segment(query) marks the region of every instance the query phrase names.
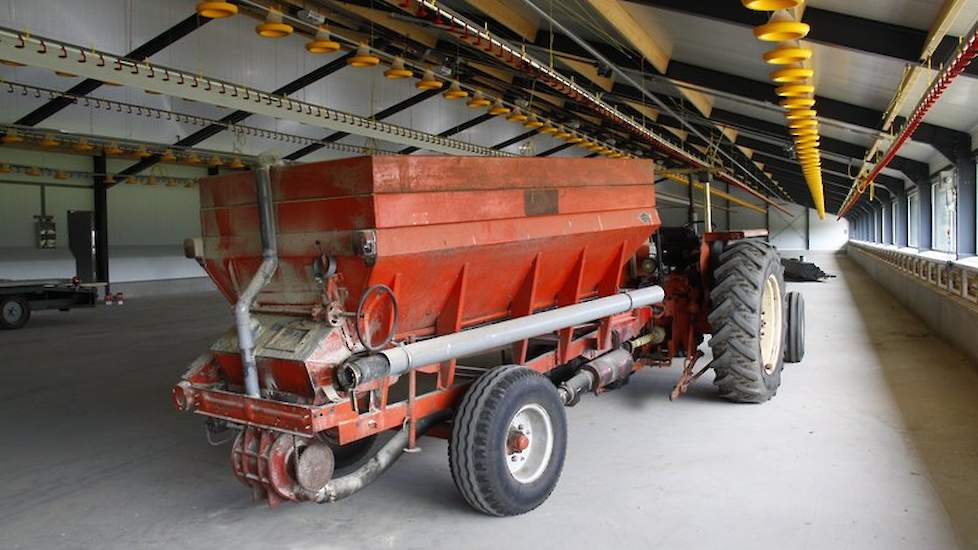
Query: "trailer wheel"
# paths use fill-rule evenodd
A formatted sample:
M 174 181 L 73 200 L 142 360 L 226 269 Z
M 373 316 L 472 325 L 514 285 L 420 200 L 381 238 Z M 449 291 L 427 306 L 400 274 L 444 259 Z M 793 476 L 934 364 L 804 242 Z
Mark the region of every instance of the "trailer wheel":
M 495 516 L 513 516 L 533 510 L 547 499 L 555 487 L 562 471 L 566 450 L 566 419 L 563 406 L 553 384 L 545 377 L 525 367 L 512 365 L 495 368 L 485 373 L 470 387 L 463 399 L 454 420 L 449 448 L 449 461 L 454 483 L 467 502 L 478 511 Z
M 784 361 L 790 363 L 796 363 L 801 362 L 804 356 L 805 348 L 805 308 L 803 295 L 799 292 L 788 292 L 787 297 L 787 329 Z
M 6 298 L 0 300 L 0 328 L 7 329 L 19 329 L 26 325 L 31 315 L 31 311 L 29 303 L 23 296 L 7 296 Z
M 785 289 L 782 267 L 774 247 L 764 241 L 754 240 L 741 240 L 730 243 L 720 255 L 714 273 L 715 284 L 710 294 L 712 308 L 708 317 L 713 331 L 709 344 L 713 352 L 714 383 L 719 389 L 721 397 L 737 402 L 760 403 L 772 399 L 780 385 L 784 356 L 783 347 L 785 340 Z

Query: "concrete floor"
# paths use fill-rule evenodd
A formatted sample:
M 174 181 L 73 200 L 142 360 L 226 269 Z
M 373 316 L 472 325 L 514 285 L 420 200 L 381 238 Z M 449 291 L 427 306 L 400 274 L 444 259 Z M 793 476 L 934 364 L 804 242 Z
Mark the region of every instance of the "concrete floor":
M 504 519 L 485 518 L 469 509 L 451 484 L 444 441 L 422 439 L 423 453 L 407 456 L 375 484 L 349 500 L 332 505 L 285 505 L 273 510 L 255 502 L 230 473 L 227 448 L 206 444 L 201 419 L 172 411 L 168 390 L 189 362 L 229 323 L 228 308 L 213 294 L 134 300 L 124 306 L 38 315 L 24 331 L 0 333 L 0 544 L 4 548 L 480 548 L 881 548 L 936 549 L 978 545 L 978 368 L 935 338 L 844 256 L 816 256 L 824 269 L 841 275 L 825 284 L 794 285 L 807 295 L 809 352 L 804 363 L 787 367 L 781 392 L 771 403 L 757 406 L 736 405 L 716 400 L 708 374 L 678 403 L 667 400 L 676 369 L 639 373 L 627 387 L 568 409 L 570 450 L 560 484 L 548 502 L 527 516 Z

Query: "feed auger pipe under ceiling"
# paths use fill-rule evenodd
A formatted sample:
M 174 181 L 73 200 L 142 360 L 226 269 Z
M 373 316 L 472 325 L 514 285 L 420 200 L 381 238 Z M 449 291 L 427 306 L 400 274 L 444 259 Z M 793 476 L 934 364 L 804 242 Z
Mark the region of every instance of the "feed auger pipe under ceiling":
M 636 89 L 641 91 L 644 96 L 653 102 L 666 114 L 679 121 L 693 134 L 707 143 L 712 143 L 711 139 L 706 136 L 694 125 L 689 122 L 682 116 L 673 111 L 668 105 L 657 96 L 649 91 L 646 86 L 638 82 L 627 73 L 609 60 L 587 42 L 568 29 L 547 12 L 534 4 L 533 0 L 521 0 L 525 5 L 542 18 L 550 23 L 557 29 L 590 54 L 598 61 L 610 68 L 619 77 Z M 725 157 L 774 196 L 778 194 L 728 153 L 718 149 L 719 153 Z M 686 160 L 699 162 L 698 159 L 688 159 Z M 734 185 L 743 186 L 739 181 Z
M 843 207 L 838 214 L 839 219 L 845 216 L 859 199 L 869 185 L 893 159 L 904 143 L 911 137 L 923 120 L 930 109 L 939 99 L 952 82 L 956 78 L 967 68 L 978 54 L 978 22 L 961 41 L 957 52 L 944 67 L 934 80 L 899 133 L 882 159 L 873 169 L 865 179 L 854 182 L 849 194 Z

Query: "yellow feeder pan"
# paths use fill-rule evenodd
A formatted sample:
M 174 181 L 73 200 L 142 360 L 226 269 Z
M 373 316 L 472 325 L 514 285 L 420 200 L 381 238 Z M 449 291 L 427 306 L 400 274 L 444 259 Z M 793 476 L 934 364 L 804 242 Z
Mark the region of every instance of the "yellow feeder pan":
M 294 30 L 292 26 L 282 21 L 282 13 L 274 9 L 270 9 L 266 17 L 265 22 L 260 24 L 255 27 L 255 32 L 261 36 L 267 38 L 281 38 L 290 35 Z
M 200 157 L 195 153 L 190 153 L 186 159 L 189 164 L 196 165 L 201 164 L 202 161 Z
M 778 12 L 772 18 L 770 22 L 758 26 L 753 29 L 753 33 L 756 38 L 763 41 L 780 42 L 798 40 L 804 38 L 810 31 L 810 27 L 808 24 L 792 20 L 790 16 L 785 12 Z
M 203 17 L 214 19 L 224 18 L 238 14 L 238 6 L 229 2 L 213 1 L 202 1 L 197 4 L 196 9 L 197 14 Z
M 125 184 L 130 184 L 130 185 L 138 183 L 135 178 L 131 177 L 126 177 L 124 181 Z
M 208 165 L 211 167 L 220 167 L 225 165 L 224 161 L 219 156 L 215 155 L 210 158 Z
M 144 146 L 142 146 L 135 152 L 137 157 L 145 159 L 153 155 L 150 153 Z
M 582 141 L 577 142 L 577 146 L 580 148 L 585 149 L 590 149 L 593 145 L 594 147 L 594 143 L 589 141 L 585 139 L 580 140 Z
M 52 135 L 48 134 L 38 144 L 42 147 L 48 148 L 55 147 L 59 145 L 59 143 Z
M 806 61 L 812 57 L 812 50 L 805 48 L 793 46 L 780 46 L 776 48 L 764 53 L 762 57 L 767 63 L 775 65 L 789 65 Z
M 582 142 L 583 140 L 584 139 L 579 136 L 571 134 L 570 137 L 569 137 L 564 140 L 568 143 L 573 144 L 578 144 Z
M 555 139 L 559 139 L 564 140 L 567 138 L 572 136 L 572 134 L 571 133 L 566 131 L 567 130 L 558 130 L 553 136 Z
M 166 149 L 161 156 L 161 160 L 167 162 L 173 162 L 178 159 L 171 149 Z
M 488 111 L 489 114 L 494 115 L 502 115 L 510 113 L 511 109 L 503 104 L 498 98 L 493 105 Z
M 25 65 L 21 63 L 9 60 L 1 59 L 0 60 L 0 64 L 16 68 L 25 67 Z
M 543 134 L 555 134 L 558 132 L 558 128 L 552 124 L 548 121 L 543 126 L 539 128 L 539 132 Z
M 524 123 L 524 127 L 531 129 L 535 129 L 543 127 L 544 123 L 538 120 L 537 117 L 534 116 Z
M 26 173 L 31 176 L 39 176 L 43 175 L 39 167 L 33 166 L 28 169 Z
M 0 173 L 10 173 L 12 172 L 12 168 L 7 164 L 0 164 Z
M 339 42 L 331 39 L 331 36 L 326 28 L 321 26 L 318 30 L 313 40 L 305 44 L 305 49 L 312 54 L 322 54 L 335 52 L 339 50 L 341 46 Z
M 16 130 L 11 129 L 7 133 L 0 141 L 6 144 L 20 143 L 24 141 L 23 139 Z
M 814 70 L 810 68 L 796 67 L 790 67 L 772 71 L 769 75 L 770 79 L 776 83 L 800 83 L 814 76 Z
M 790 128 L 789 133 L 793 136 L 805 136 L 810 135 L 817 136 L 818 132 L 817 128 L 809 127 L 803 128 Z
M 820 140 L 819 136 L 815 135 L 810 135 L 808 136 L 800 136 L 796 137 L 795 142 L 797 146 L 811 146 L 818 147 L 820 144 Z
M 466 105 L 471 108 L 480 108 L 485 107 L 491 105 L 491 101 L 485 98 L 482 93 L 477 91 L 473 97 L 473 98 L 466 102 Z
M 815 98 L 795 97 L 788 97 L 780 102 L 781 106 L 787 109 L 805 109 L 813 107 L 815 104 Z
M 157 183 L 157 177 L 153 175 L 150 175 L 146 180 L 143 185 L 151 186 L 155 186 Z
M 86 140 L 82 139 L 74 146 L 74 150 L 80 152 L 84 153 L 93 151 L 95 148 Z
M 785 9 L 790 9 L 798 6 L 801 2 L 801 0 L 742 0 L 743 6 L 749 9 L 757 11 L 775 11 Z
M 361 43 L 357 50 L 356 55 L 348 59 L 347 64 L 353 67 L 358 68 L 372 67 L 377 65 L 380 61 L 379 57 L 370 53 L 369 47 L 365 44 Z
M 55 172 L 54 177 L 55 179 L 64 180 L 68 179 L 68 175 L 63 171 L 59 170 Z
M 76 74 L 63 71 L 54 71 L 57 76 L 65 78 L 75 78 L 79 76 Z
M 802 119 L 798 120 L 793 120 L 788 122 L 788 127 L 793 129 L 804 128 L 814 128 L 818 126 L 818 121 L 814 119 Z
M 230 164 L 229 163 L 229 168 L 234 169 L 241 169 L 245 168 L 245 164 L 243 163 L 239 157 L 234 157 L 234 158 Z
M 103 182 L 107 184 L 113 184 L 117 182 L 112 174 L 108 174 L 104 177 Z
M 817 138 L 814 140 L 799 142 L 796 141 L 796 149 L 801 150 L 818 150 L 820 143 Z
M 447 90 L 442 94 L 445 99 L 450 100 L 454 100 L 464 98 L 470 94 L 466 91 L 461 89 L 459 82 L 457 81 L 453 81 L 448 90 Z
M 794 110 L 789 110 L 785 115 L 786 119 L 790 120 L 794 120 L 808 118 L 815 118 L 817 115 L 817 111 L 810 109 L 796 109 Z
M 395 57 L 390 68 L 384 71 L 384 76 L 389 79 L 401 79 L 413 77 L 413 72 L 405 68 L 404 60 L 400 57 Z
M 787 98 L 800 98 L 814 93 L 814 86 L 810 84 L 788 84 L 777 88 L 776 87 L 775 93 L 779 96 Z
M 507 117 L 508 121 L 520 123 L 524 122 L 528 120 L 528 116 L 522 113 L 522 111 L 518 108 L 513 111 L 513 113 Z
M 436 79 L 432 70 L 430 68 L 425 70 L 422 79 L 415 83 L 415 88 L 423 90 L 435 90 L 440 89 L 444 83 Z

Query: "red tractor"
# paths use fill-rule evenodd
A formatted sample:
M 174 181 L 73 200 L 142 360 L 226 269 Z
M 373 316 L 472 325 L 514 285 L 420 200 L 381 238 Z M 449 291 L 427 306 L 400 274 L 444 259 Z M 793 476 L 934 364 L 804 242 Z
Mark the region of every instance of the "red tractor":
M 557 482 L 567 451 L 565 406 L 576 404 L 582 395 L 621 387 L 640 368 L 669 366 L 677 356 L 685 361 L 673 398 L 709 367 L 723 398 L 756 403 L 770 399 L 779 387 L 784 358 L 800 360 L 803 324 L 800 296 L 786 295 L 780 262 L 774 248 L 750 232 L 696 233 L 690 228 L 661 228 L 655 202 L 652 161 L 628 160 L 381 156 L 291 166 L 263 165 L 254 172 L 210 177 L 200 184 L 203 237 L 186 245 L 234 307 L 236 325 L 194 362 L 172 392 L 176 408 L 207 416 L 209 431 L 233 434 L 231 460 L 236 476 L 272 505 L 285 501 L 331 502 L 350 495 L 376 479 L 423 434 L 447 439 L 452 476 L 460 492 L 474 508 L 497 517 L 524 513 L 543 503 Z M 696 372 L 706 333 L 714 360 Z

